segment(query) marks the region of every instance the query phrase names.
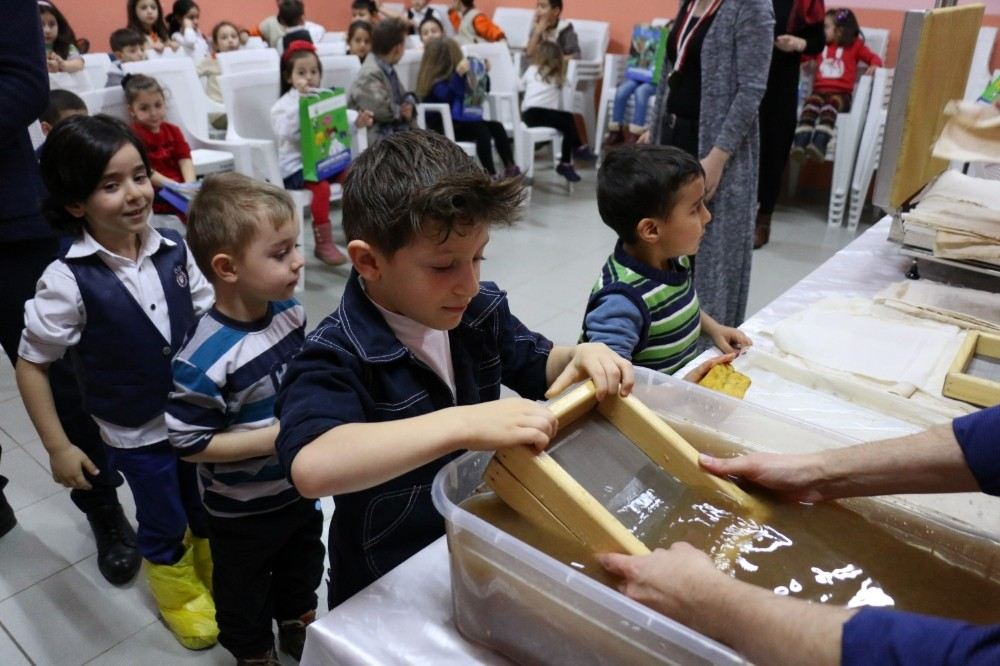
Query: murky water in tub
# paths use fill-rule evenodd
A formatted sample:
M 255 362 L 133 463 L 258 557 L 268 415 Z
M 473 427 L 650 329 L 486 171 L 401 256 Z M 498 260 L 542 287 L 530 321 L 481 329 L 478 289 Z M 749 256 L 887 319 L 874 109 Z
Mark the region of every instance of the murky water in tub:
M 650 548 L 666 547 L 677 541 L 687 541 L 710 556 L 718 569 L 779 594 L 848 607 L 885 606 L 985 623 L 1000 623 L 1000 544 L 975 543 L 980 568 L 956 565 L 940 552 L 934 553 L 919 539 L 907 539 L 840 506 L 829 504 L 811 506 L 775 503 L 764 522 L 746 516 L 725 496 L 713 491 L 688 488 L 656 466 L 603 419 L 587 419 L 586 426 L 567 429 L 551 452 L 562 466 Z M 490 492 L 468 499 L 462 506 L 505 531 L 602 582 L 612 583 L 591 554 L 575 540 L 538 528 L 518 516 Z M 968 551 L 966 544 L 951 544 L 950 552 Z

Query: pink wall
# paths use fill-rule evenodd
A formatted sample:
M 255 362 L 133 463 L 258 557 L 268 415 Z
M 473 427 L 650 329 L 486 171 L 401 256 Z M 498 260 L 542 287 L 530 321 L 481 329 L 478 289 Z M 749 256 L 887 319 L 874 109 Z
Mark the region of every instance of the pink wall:
M 677 12 L 678 0 L 663 0 L 655 4 L 624 0 L 564 0 L 566 17 L 607 21 L 612 25 L 611 52 L 621 52 L 628 41 L 633 25 L 657 17 L 673 17 Z M 107 37 L 112 30 L 125 25 L 125 0 L 115 0 L 120 8 L 114 10 L 111 2 L 96 2 L 92 0 L 55 0 L 60 9 L 66 14 L 78 36 L 90 38 L 94 52 L 107 50 Z M 862 25 L 890 29 L 893 36 L 889 50 L 889 66 L 894 64 L 897 41 L 905 9 L 933 7 L 933 0 L 831 0 L 827 4 L 831 6 L 842 5 L 852 7 L 856 12 Z M 201 30 L 207 34 L 215 22 L 225 19 L 247 26 L 253 25 L 274 12 L 275 0 L 203 0 L 200 5 L 203 12 Z M 350 18 L 350 0 L 306 0 L 308 18 L 334 30 L 345 30 Z M 536 0 L 479 0 L 476 5 L 490 15 L 496 6 L 534 7 Z M 986 25 L 1000 26 L 1000 0 L 982 0 L 987 7 Z M 160 0 L 165 4 L 164 11 L 169 13 L 172 0 Z M 1000 57 L 994 53 L 993 68 L 1000 67 Z M 966 0 L 961 0 L 960 4 L 971 4 Z

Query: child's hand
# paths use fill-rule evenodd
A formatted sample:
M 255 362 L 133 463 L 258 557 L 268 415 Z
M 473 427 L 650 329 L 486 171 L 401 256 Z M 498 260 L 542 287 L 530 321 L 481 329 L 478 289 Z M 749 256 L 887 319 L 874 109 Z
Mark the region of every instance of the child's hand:
M 400 115 L 401 119 L 407 122 L 411 122 L 413 117 L 414 110 L 414 106 L 410 103 L 404 103 L 400 108 Z
M 359 128 L 365 128 L 373 126 L 374 122 L 374 114 L 369 110 L 363 110 L 358 112 L 355 122 L 355 126 Z
M 189 18 L 185 17 L 182 22 L 182 30 L 185 31 L 189 29 L 193 29 L 194 25 L 193 21 Z
M 775 47 L 780 50 L 787 53 L 800 53 L 805 50 L 807 43 L 805 39 L 789 34 L 785 34 L 778 36 L 775 40 Z
M 152 47 L 158 54 L 162 54 L 165 48 L 164 43 L 157 41 L 147 45 L 147 48 Z
M 61 72 L 63 68 L 63 59 L 57 54 L 53 52 L 48 55 L 47 60 L 47 68 L 50 73 L 54 73 Z
M 50 466 L 53 478 L 56 482 L 66 487 L 74 489 L 90 490 L 92 487 L 84 475 L 84 471 L 93 476 L 99 475 L 100 471 L 83 451 L 74 445 L 69 445 L 50 455 Z
M 534 446 L 537 450 L 543 450 L 555 435 L 558 427 L 558 420 L 552 412 L 541 404 L 521 398 L 507 398 L 475 405 L 452 408 L 446 411 L 462 420 L 458 425 L 462 432 L 468 433 L 466 448 L 473 450 L 493 450 L 520 445 Z
M 735 351 L 741 351 L 753 345 L 752 340 L 744 333 L 736 328 L 721 326 L 709 332 L 709 335 L 714 344 L 726 355 Z
M 686 374 L 683 379 L 692 383 L 699 383 L 714 367 L 718 365 L 732 362 L 737 356 L 736 352 L 721 355 L 708 360 L 704 362 Z
M 470 68 L 470 64 L 467 58 L 463 58 L 456 66 L 455 70 L 459 75 L 463 76 L 468 72 Z
M 602 343 L 581 343 L 572 348 L 572 357 L 567 365 L 551 384 L 545 395 L 549 398 L 556 396 L 577 381 L 589 378 L 595 383 L 597 399 L 602 400 L 611 392 L 616 392 L 626 397 L 631 391 L 634 384 L 634 371 L 631 363 L 617 354 Z

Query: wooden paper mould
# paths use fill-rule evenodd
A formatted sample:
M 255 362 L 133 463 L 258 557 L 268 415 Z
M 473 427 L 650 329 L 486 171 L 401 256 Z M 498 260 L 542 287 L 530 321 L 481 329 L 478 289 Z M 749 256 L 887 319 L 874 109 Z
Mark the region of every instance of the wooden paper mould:
M 1000 336 L 971 330 L 960 348 L 947 374 L 943 390 L 945 396 L 983 407 L 987 407 L 1000 404 L 1000 382 L 967 373 L 976 355 L 1000 362 Z
M 649 549 L 594 497 L 549 455 L 526 446 L 498 450 L 488 465 L 484 476 L 487 484 L 506 504 L 529 520 L 560 533 L 568 533 L 595 552 L 616 552 L 637 555 L 649 553 Z M 765 506 L 728 480 L 706 473 L 698 464 L 698 451 L 658 416 L 635 397 L 610 395 L 598 404 L 594 383 L 588 382 L 565 394 L 549 406 L 558 419 L 560 430 L 595 409 L 655 463 L 687 485 L 707 487 L 723 492 L 756 518 L 763 519 L 767 514 Z

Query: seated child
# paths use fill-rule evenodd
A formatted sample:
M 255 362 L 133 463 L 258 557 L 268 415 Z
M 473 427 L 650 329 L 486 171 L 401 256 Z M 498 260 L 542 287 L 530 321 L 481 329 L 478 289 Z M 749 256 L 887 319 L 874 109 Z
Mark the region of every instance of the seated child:
M 76 45 L 76 37 L 65 16 L 50 2 L 46 0 L 39 0 L 38 6 L 47 57 L 48 72 L 62 72 L 72 73 L 82 71 L 85 65 L 84 61 Z
M 147 57 L 154 57 L 174 55 L 181 49 L 180 45 L 170 38 L 165 21 L 160 0 L 128 0 L 127 7 L 128 27 L 143 35 L 146 41 Z
M 657 29 L 647 25 L 635 26 L 631 43 L 629 58 L 622 83 L 617 88 L 604 145 L 609 147 L 622 143 L 636 143 L 640 136 L 648 130 L 646 119 L 650 100 L 656 93 L 656 83 L 654 75 L 657 69 L 657 57 L 661 60 L 665 53 L 658 53 L 658 41 L 652 36 L 660 34 Z M 625 125 L 624 121 L 628 103 L 630 99 L 634 100 L 633 113 L 630 124 Z
M 145 146 L 152 170 L 151 183 L 158 189 L 170 184 L 194 182 L 196 178 L 190 148 L 180 128 L 166 121 L 166 103 L 163 89 L 153 77 L 138 75 L 126 75 L 122 82 L 129 114 L 133 118 L 132 130 Z M 172 214 L 178 212 L 166 201 L 157 201 L 154 205 L 154 212 Z
M 494 144 L 504 164 L 504 177 L 520 176 L 520 170 L 515 163 L 510 141 L 502 124 L 497 121 L 484 119 L 482 109 L 486 102 L 485 97 L 488 90 L 488 77 L 485 63 L 477 60 L 478 72 L 473 71 L 470 59 L 465 58 L 457 42 L 449 38 L 441 38 L 427 43 L 421 62 L 417 83 L 417 94 L 425 102 L 446 104 L 450 107 L 456 141 L 475 141 L 479 161 L 490 175 L 498 176 L 493 157 Z M 478 103 L 478 108 L 471 103 Z
M 374 117 L 374 123 L 368 132 L 369 147 L 381 138 L 393 133 L 411 129 L 415 126 L 417 97 L 412 93 L 404 91 L 394 67 L 404 55 L 407 25 L 403 20 L 390 18 L 379 22 L 373 27 L 371 56 L 366 59 L 348 94 L 348 107 L 360 111 L 370 111 Z
M 167 28 L 172 40 L 180 45 L 184 54 L 191 58 L 196 64 L 209 55 L 210 51 L 208 42 L 203 34 L 199 31 L 200 7 L 192 0 L 174 0 L 171 13 L 166 17 Z
M 351 7 L 351 17 L 352 21 L 363 21 L 373 25 L 378 22 L 380 18 L 379 11 L 377 4 L 374 0 L 352 0 Z
M 125 74 L 121 66 L 122 63 L 142 61 L 146 60 L 145 46 L 146 40 L 141 34 L 130 28 L 122 28 L 111 33 L 110 40 L 110 48 L 114 56 L 111 68 L 108 71 L 105 86 L 109 87 L 120 86 Z
M 816 68 L 812 91 L 804 103 L 794 137 L 791 156 L 796 159 L 807 157 L 816 161 L 823 161 L 836 124 L 837 114 L 849 112 L 856 80 L 859 61 L 868 64 L 867 74 L 883 64 L 881 58 L 865 45 L 856 16 L 850 9 L 833 9 L 826 12 L 824 23 L 824 31 L 827 44 L 823 51 L 810 60 Z
M 301 145 L 300 102 L 303 96 L 321 88 L 322 64 L 315 52 L 315 47 L 312 43 L 300 40 L 291 42 L 283 55 L 281 62 L 281 97 L 271 108 L 271 121 L 278 145 L 279 168 L 287 189 L 308 189 L 312 194 L 311 208 L 315 243 L 314 255 L 327 265 L 340 265 L 346 263 L 347 259 L 334 243 L 329 217 L 330 185 L 328 181 L 311 182 L 304 180 Z M 348 119 L 360 128 L 370 126 L 373 116 L 369 113 L 348 111 Z M 339 180 L 344 175 L 341 171 L 333 180 Z
M 561 18 L 563 7 L 563 0 L 538 0 L 528 42 L 525 48 L 525 54 L 529 57 L 533 57 L 536 46 L 542 41 L 550 41 L 555 43 L 559 46 L 564 58 L 569 59 L 577 59 L 581 57 L 581 50 L 579 44 L 579 39 L 571 22 Z
M 221 68 L 216 57 L 218 53 L 234 51 L 241 48 L 239 29 L 233 22 L 223 21 L 215 25 L 212 31 L 212 51 L 198 62 L 196 68 L 197 73 L 202 80 L 206 95 L 212 100 L 220 104 L 224 103 L 218 79 L 221 74 Z M 227 125 L 225 114 L 210 114 L 211 125 L 217 129 L 226 129 Z
M 753 344 L 742 331 L 721 325 L 700 309 L 693 283 L 690 256 L 696 253 L 711 215 L 705 205 L 705 178 L 699 162 L 682 150 L 673 147 L 635 144 L 617 147 L 606 154 L 598 174 L 598 207 L 603 222 L 617 233 L 619 238 L 591 293 L 584 318 L 582 340 L 602 342 L 633 364 L 672 374 L 696 357 L 699 336 L 705 334 L 725 355 Z
M 426 47 L 429 42 L 435 39 L 439 39 L 446 35 L 445 29 L 439 20 L 431 16 L 422 20 L 418 27 L 417 31 L 422 44 Z
M 455 39 L 461 44 L 506 41 L 506 36 L 502 29 L 490 20 L 487 15 L 474 7 L 474 0 L 451 0 L 448 18 L 455 32 Z
M 47 136 L 58 122 L 67 118 L 79 115 L 88 115 L 88 109 L 84 101 L 77 95 L 71 91 L 60 89 L 51 89 L 49 95 L 49 105 L 39 118 L 42 133 Z M 36 155 L 40 157 L 44 142 L 36 151 Z
M 439 15 L 433 7 L 430 7 L 427 0 L 411 0 L 409 9 L 406 12 L 405 18 L 410 22 L 410 34 L 420 34 L 420 27 L 426 20 L 434 20 L 441 29 L 443 34 L 450 37 L 454 37 L 454 30 L 447 15 Z
M 369 22 L 362 20 L 354 20 L 350 25 L 347 34 L 347 54 L 358 56 L 359 60 L 363 63 L 371 51 L 372 30 L 372 26 Z
M 344 191 L 344 221 L 354 268 L 337 309 L 312 332 L 284 375 L 276 409 L 281 424 L 276 449 L 292 481 L 304 497 L 335 496 L 336 508 L 330 528 L 330 606 L 339 604 L 444 534 L 444 522 L 431 504 L 431 482 L 438 470 L 465 449 L 489 450 L 518 445 L 545 447 L 557 428 L 551 411 L 523 397 L 499 400 L 501 383 L 532 400 L 555 394 L 590 375 L 602 399 L 611 392 L 632 390 L 632 366 L 602 345 L 553 346 L 546 338 L 527 329 L 509 310 L 505 294 L 495 284 L 479 282 L 479 269 L 492 225 L 509 225 L 519 214 L 525 195 L 520 180 L 493 181 L 456 144 L 433 132 L 416 130 L 389 136 L 362 153 L 349 172 Z
M 277 15 L 266 18 L 260 25 L 259 30 L 261 36 L 271 48 L 277 48 L 280 52 L 282 39 L 287 32 L 297 29 L 307 30 L 313 43 L 319 43 L 325 33 L 325 29 L 320 25 L 305 19 L 305 8 L 303 0 L 277 0 Z
M 214 569 L 212 578 L 220 643 L 242 663 L 276 663 L 271 618 L 278 619 L 280 648 L 300 660 L 307 626 L 314 619 L 325 551 L 321 540 L 323 514 L 316 500 L 304 500 L 287 480 L 273 448 L 278 426 L 272 410 L 278 383 L 289 359 L 298 351 L 304 339 L 305 311 L 292 296 L 304 261 L 297 247 L 298 229 L 293 202 L 284 190 L 236 173 L 209 176 L 191 204 L 186 238 L 197 264 L 215 287 L 215 304 L 192 329 L 172 362 L 174 385 L 167 407 L 167 427 L 175 453 L 184 460 L 197 463 L 208 524 Z
M 136 501 L 137 547 L 143 558 L 147 581 L 165 623 L 183 646 L 199 650 L 215 644 L 218 632 L 207 572 L 211 565 L 207 542 L 207 528 L 193 464 L 178 461 L 168 442 L 165 412 L 171 381 L 170 361 L 196 317 L 212 304 L 212 288 L 195 265 L 180 234 L 169 230 L 157 231 L 148 224 L 154 195 L 144 146 L 124 123 L 105 115 L 69 117 L 52 128 L 42 153 L 41 171 L 48 194 L 44 208 L 54 226 L 73 235 L 72 244 L 44 270 L 33 299 L 27 303 L 16 374 L 24 404 L 49 455 L 54 479 L 71 488 L 89 488 L 86 475 L 107 474 L 67 438 L 53 406 L 48 366 L 69 351 L 84 393 L 83 407 L 98 425 L 110 468 L 123 474 Z

